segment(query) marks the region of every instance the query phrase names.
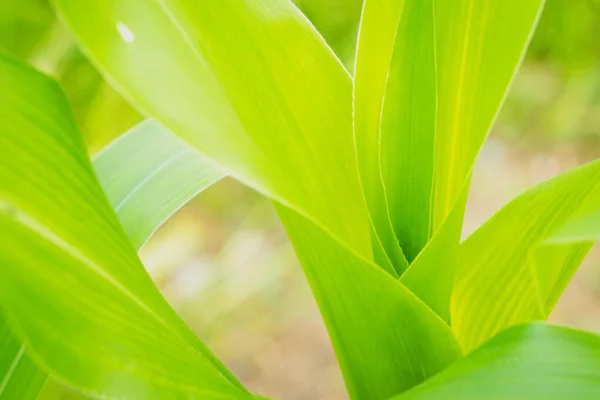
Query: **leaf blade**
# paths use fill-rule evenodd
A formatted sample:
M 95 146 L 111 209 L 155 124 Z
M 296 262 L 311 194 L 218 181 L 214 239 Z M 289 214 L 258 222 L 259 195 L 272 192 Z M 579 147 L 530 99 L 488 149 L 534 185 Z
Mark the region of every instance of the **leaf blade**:
M 424 384 L 393 399 L 444 399 L 457 396 L 465 399 L 520 398 L 537 399 L 596 398 L 600 393 L 600 337 L 590 333 L 544 324 L 530 324 L 511 328 L 499 334 L 476 350 Z
M 156 290 L 127 240 L 94 175 L 81 140 L 73 124 L 64 98 L 55 83 L 40 73 L 2 55 L 0 59 L 0 113 L 5 119 L 1 128 L 0 141 L 3 155 L 0 159 L 0 233 L 2 240 L 0 255 L 3 274 L 0 298 L 7 319 L 18 336 L 41 364 L 63 380 L 90 392 L 101 392 L 110 396 L 146 393 L 150 396 L 183 396 L 186 389 L 198 392 L 221 392 L 223 396 L 244 395 L 245 391 L 241 385 L 180 320 Z M 160 371 L 165 379 L 151 382 L 145 374 Z M 161 357 L 155 358 L 140 344 L 141 339 Z M 80 351 L 91 347 L 98 357 L 89 357 Z M 178 364 L 190 366 L 189 372 L 182 372 Z M 141 335 L 140 326 L 149 328 Z M 170 379 L 183 384 L 173 384 Z M 131 332 L 140 334 L 137 338 Z
M 600 162 L 596 161 L 567 172 L 534 187 L 511 201 L 461 244 L 460 251 L 460 267 L 458 271 L 452 302 L 453 329 L 464 350 L 470 350 L 499 331 L 509 326 L 537 319 L 545 319 L 571 275 L 587 251 L 589 245 L 581 244 L 568 248 L 567 255 L 557 256 L 551 261 L 544 252 L 556 253 L 554 246 L 542 246 L 544 240 L 559 228 L 569 221 L 585 201 L 600 190 Z M 571 251 L 575 251 L 574 259 L 570 259 L 568 255 Z M 551 263 L 540 266 L 540 259 Z

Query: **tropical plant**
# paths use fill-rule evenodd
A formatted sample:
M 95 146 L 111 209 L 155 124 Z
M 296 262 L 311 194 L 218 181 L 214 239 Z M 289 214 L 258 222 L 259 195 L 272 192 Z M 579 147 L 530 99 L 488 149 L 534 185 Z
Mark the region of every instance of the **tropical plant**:
M 60 87 L 53 80 L 7 54 L 0 55 L 0 305 L 3 310 L 0 333 L 0 399 L 34 399 L 48 376 L 94 398 L 121 399 L 262 398 L 248 391 L 175 314 L 153 284 L 135 252 L 164 220 L 207 186 L 228 175 L 271 198 L 305 272 L 324 319 L 351 399 L 524 398 L 532 399 L 600 397 L 600 336 L 534 321 L 545 320 L 576 269 L 600 233 L 600 161 L 584 165 L 541 184 L 518 196 L 462 243 L 460 235 L 473 164 L 501 104 L 539 16 L 543 0 L 366 0 L 362 13 L 353 78 L 306 18 L 288 0 L 154 1 L 130 0 L 53 0 L 55 10 L 103 75 L 149 119 L 120 137 L 90 162 Z

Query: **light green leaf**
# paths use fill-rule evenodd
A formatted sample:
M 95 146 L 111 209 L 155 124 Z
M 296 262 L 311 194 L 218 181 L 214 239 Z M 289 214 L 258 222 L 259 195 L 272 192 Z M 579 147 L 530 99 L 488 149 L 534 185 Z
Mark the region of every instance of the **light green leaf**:
M 571 219 L 586 200 L 596 197 L 600 191 L 600 160 L 560 175 L 533 188 L 514 199 L 463 242 L 460 249 L 460 268 L 457 274 L 452 303 L 452 328 L 465 351 L 469 351 L 506 327 L 535 319 L 545 319 L 571 276 L 589 248 L 589 244 L 575 244 L 561 248 L 556 246 L 542 245 L 545 239 Z
M 216 398 L 247 398 L 251 397 L 236 379 L 194 335 L 166 303 L 148 276 L 121 228 L 95 177 L 80 137 L 73 123 L 65 100 L 54 81 L 2 55 L 0 62 L 0 148 L 0 266 L 3 278 L 0 282 L 0 304 L 12 329 L 35 358 L 36 363 L 60 380 L 89 394 L 118 398 L 182 398 L 209 396 Z
M 398 400 L 411 399 L 425 399 L 429 400 L 459 398 L 467 400 L 504 399 L 551 400 L 578 399 L 594 399 L 600 397 L 600 337 L 590 333 L 544 324 L 531 324 L 511 328 L 502 332 L 462 359 L 430 380 L 404 394 L 393 398 Z
M 543 0 L 439 1 L 406 1 L 366 0 L 361 26 L 357 57 L 355 101 L 358 150 L 366 153 L 362 158 L 361 178 L 370 182 L 366 191 L 375 198 L 368 204 L 378 204 L 378 209 L 386 209 L 380 203 L 386 199 L 396 235 L 409 261 L 413 261 L 434 233 L 441 227 L 457 201 L 471 171 L 476 156 L 487 134 L 525 49 L 540 13 Z M 379 167 L 385 190 L 368 190 L 379 185 Z
M 571 220 L 563 226 L 549 238 L 545 242 L 549 244 L 561 244 L 577 242 L 592 242 L 600 239 L 600 192 L 598 192 L 588 198 L 586 201 Z
M 94 162 L 94 169 L 107 196 L 135 249 L 139 249 L 162 222 L 200 192 L 224 176 L 223 172 L 211 162 L 194 149 L 181 141 L 155 121 L 147 120 L 138 125 L 114 141 L 97 156 Z M 37 368 L 24 352 L 25 347 L 12 335 L 4 320 L 0 319 L 3 324 L 1 352 L 2 368 L 7 369 L 0 376 L 5 376 L 0 387 L 5 387 L 6 398 L 35 399 L 46 378 L 46 374 Z M 19 394 L 15 394 L 15 390 L 20 390 Z
M 221 166 L 235 178 L 260 191 L 288 210 L 280 212 L 286 224 L 302 230 L 296 233 L 286 226 L 314 291 L 318 293 L 334 293 L 331 301 L 325 296 L 319 297 L 319 304 L 336 347 L 347 381 L 352 397 L 373 398 L 391 395 L 437 370 L 458 354 L 448 327 L 416 299 L 398 304 L 406 288 L 396 283 L 384 283 L 386 292 L 397 290 L 402 292 L 388 299 L 371 293 L 362 299 L 362 310 L 372 310 L 358 318 L 347 302 L 354 301 L 359 288 L 338 283 L 338 275 L 357 267 L 345 264 L 351 259 L 366 271 L 361 276 L 366 287 L 373 288 L 380 280 L 381 267 L 393 278 L 397 274 L 382 248 L 378 237 L 370 235 L 372 228 L 358 177 L 352 131 L 352 81 L 337 59 L 301 13 L 286 0 L 263 0 L 204 2 L 177 0 L 150 2 L 138 0 L 88 1 L 54 0 L 55 7 L 108 78 L 139 107 Z M 385 312 L 393 306 L 415 316 L 412 328 L 385 332 L 380 326 L 397 326 L 398 314 Z M 447 354 L 436 360 L 406 351 L 418 339 L 427 341 L 427 354 Z M 400 378 L 409 369 L 424 362 L 432 362 L 421 371 L 412 371 L 406 380 Z M 372 314 L 378 314 L 379 323 L 371 323 Z M 389 361 L 391 355 L 408 359 Z M 372 387 L 378 388 L 374 394 L 365 391 Z M 381 265 L 374 265 L 372 252 Z M 306 217 L 304 223 L 291 222 Z
M 366 0 L 360 29 L 355 80 L 355 130 L 360 173 L 371 215 L 385 244 L 387 220 L 391 220 L 394 233 L 409 262 L 416 262 L 408 268 L 411 276 L 403 279 L 409 289 L 421 298 L 444 319 L 449 320 L 449 303 L 458 256 L 457 252 L 470 176 L 475 158 L 491 126 L 526 47 L 541 10 L 542 0 L 441 1 L 423 0 L 390 1 L 386 0 Z
M 555 305 L 573 276 L 594 244 L 593 242 L 580 242 L 577 243 L 550 245 L 543 243 L 532 249 L 533 254 L 531 261 L 539 283 L 539 288 L 543 303 L 542 308 L 544 312 L 544 319 L 549 317 Z
M 458 264 L 459 234 L 461 230 L 468 190 L 468 182 L 466 182 L 462 194 L 451 213 L 437 233 L 431 238 L 423 250 L 400 278 L 401 282 L 423 301 L 447 323 L 451 323 L 450 304 L 454 281 L 455 270 Z
M 203 190 L 225 176 L 224 171 L 192 147 L 182 141 L 155 121 L 149 119 L 139 124 L 113 142 L 95 157 L 93 165 L 101 185 L 118 217 L 134 248 L 138 250 L 158 227 L 176 211 Z
M 379 157 L 380 150 L 379 129 L 388 67 L 395 36 L 395 27 L 404 5 L 404 0 L 394 2 L 384 1 L 365 1 L 362 14 L 356 60 L 353 100 L 355 149 L 363 191 L 376 231 L 395 266 L 400 274 L 409 266 L 404 255 L 394 232 L 385 196 L 381 175 Z
M 464 183 L 470 174 L 476 157 L 499 109 L 515 72 L 519 65 L 541 12 L 544 0 L 463 0 L 453 1 L 447 0 L 434 2 L 435 28 L 435 53 L 437 96 L 437 109 L 435 129 L 434 185 L 432 197 L 432 232 L 436 231 L 446 218 L 460 194 Z
M 39 370 L 33 363 L 26 353 L 25 347 L 15 338 L 5 320 L 0 317 L 0 400 L 11 400 L 15 399 L 24 400 L 34 400 L 46 381 L 47 375 Z
M 316 297 L 320 304 L 331 305 L 323 308 L 325 321 L 333 337 L 333 342 L 348 383 L 348 389 L 354 398 L 385 398 L 404 389 L 411 387 L 439 371 L 459 356 L 458 347 L 447 326 L 401 284 L 388 274 L 357 256 L 334 240 L 326 233 L 304 218 L 282 206 L 276 206 L 302 261 Z M 141 176 L 124 168 L 130 157 L 125 151 L 133 141 L 146 144 L 140 149 L 139 157 L 143 157 L 146 173 L 151 175 L 155 167 L 163 164 L 162 160 L 171 158 L 166 153 L 176 154 L 182 151 L 182 146 L 190 149 L 189 153 L 202 160 L 202 155 L 179 140 L 176 136 L 165 130 L 156 130 L 160 127 L 147 121 L 138 129 L 133 130 L 107 148 L 94 164 L 98 171 L 100 158 L 108 157 L 102 165 L 112 177 L 125 174 L 143 181 Z M 116 185 L 103 182 L 110 195 Z M 383 357 L 385 351 L 394 353 L 395 357 Z M 372 343 L 366 352 L 364 343 Z M 371 379 L 364 379 L 363 375 L 369 375 Z M 330 282 L 335 282 L 335 288 L 331 287 Z M 407 337 L 406 332 L 416 333 Z M 190 174 L 198 174 L 190 169 Z M 101 177 L 107 175 L 99 171 Z
M 429 209 L 433 176 L 433 145 L 436 108 L 436 89 L 434 55 L 433 5 L 431 1 L 408 1 L 367 0 L 364 7 L 358 46 L 354 95 L 356 147 L 363 184 L 371 212 L 375 219 L 393 223 L 392 235 L 397 238 L 409 262 L 413 261 L 430 238 Z
M 287 0 L 264 0 L 203 2 L 176 0 L 149 2 L 141 0 L 95 0 L 84 3 L 76 0 L 55 0 L 54 4 L 58 12 L 78 37 L 84 48 L 110 80 L 140 108 L 224 167 L 238 180 L 320 222 L 365 257 L 371 258 L 369 221 L 360 187 L 354 154 L 351 121 L 351 78 L 320 36 L 301 13 Z
M 275 205 L 287 230 L 291 241 L 303 265 L 314 295 L 321 307 L 322 314 L 329 331 L 351 398 L 362 399 L 384 399 L 408 389 L 437 373 L 460 356 L 460 350 L 447 325 L 401 283 L 388 274 L 349 252 L 324 232 L 302 217 L 284 207 Z

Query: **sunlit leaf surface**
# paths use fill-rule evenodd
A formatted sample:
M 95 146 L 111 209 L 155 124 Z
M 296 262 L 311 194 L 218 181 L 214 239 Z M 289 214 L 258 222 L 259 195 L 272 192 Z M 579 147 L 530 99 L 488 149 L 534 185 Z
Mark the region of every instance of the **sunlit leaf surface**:
M 596 161 L 553 178 L 527 191 L 509 203 L 460 245 L 460 266 L 453 295 L 452 310 L 452 328 L 464 350 L 470 350 L 506 327 L 535 319 L 545 319 L 576 268 L 589 248 L 589 244 L 577 244 L 562 248 L 541 244 L 555 231 L 570 221 L 587 199 L 597 196 L 600 191 L 600 161 Z
M 74 126 L 64 98 L 54 81 L 39 73 L 3 56 L 0 60 L 0 113 L 3 123 L 0 129 L 0 264 L 3 278 L 0 282 L 0 302 L 11 327 L 28 350 L 34 353 L 36 362 L 58 379 L 87 393 L 123 398 L 182 398 L 207 396 L 217 398 L 242 398 L 250 396 L 241 385 L 180 320 L 158 292 L 137 257 L 96 179 L 79 134 Z
M 92 1 L 85 4 L 71 0 L 54 1 L 56 8 L 103 72 L 137 105 L 222 167 L 234 177 L 272 198 L 276 203 L 314 292 L 324 294 L 317 297 L 352 396 L 358 398 L 385 398 L 421 381 L 459 355 L 449 328 L 403 286 L 392 279 L 397 275 L 372 227 L 359 182 L 352 130 L 352 80 L 330 49 L 297 9 L 285 0 L 197 2 L 187 1 Z M 355 269 L 363 272 L 358 276 L 366 289 L 363 297 L 357 298 L 358 287 L 341 282 L 339 276 Z M 407 352 L 417 344 L 426 354 Z M 391 360 L 391 354 L 407 358 Z
M 422 399 L 430 400 L 458 398 L 470 400 L 481 399 L 524 399 L 539 400 L 594 399 L 600 397 L 600 337 L 593 334 L 550 325 L 530 324 L 512 328 L 499 334 L 473 352 L 430 380 L 403 395 L 394 398 L 394 400 L 407 399 Z

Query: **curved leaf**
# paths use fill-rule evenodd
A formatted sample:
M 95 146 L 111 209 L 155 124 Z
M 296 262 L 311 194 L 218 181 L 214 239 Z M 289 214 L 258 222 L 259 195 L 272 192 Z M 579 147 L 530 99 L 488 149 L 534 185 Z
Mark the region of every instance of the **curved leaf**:
M 93 164 L 96 173 L 105 192 L 133 246 L 138 250 L 158 227 L 171 215 L 204 189 L 223 177 L 224 173 L 210 161 L 189 146 L 183 143 L 155 121 L 148 120 L 141 123 L 114 141 L 97 156 Z M 0 396 L 4 393 L 5 399 L 18 398 L 24 400 L 36 398 L 44 383 L 47 375 L 37 368 L 27 355 L 24 346 L 13 336 L 4 320 L 0 319 L 3 325 L 0 331 L 0 359 L 6 371 L 0 370 L 1 381 Z
M 544 242 L 550 244 L 563 244 L 577 242 L 594 242 L 600 238 L 600 191 L 590 197 L 577 212 L 572 219 L 563 226 L 549 238 Z
M 497 213 L 462 243 L 460 249 L 460 264 L 452 301 L 452 328 L 464 350 L 470 350 L 506 327 L 536 319 L 545 319 L 577 266 L 589 248 L 587 243 L 561 249 L 557 247 L 542 245 L 545 239 L 570 220 L 587 200 L 600 194 L 600 160 L 560 175 L 534 187 L 516 198 Z
M 439 370 L 441 364 L 458 355 L 457 346 L 442 347 L 454 342 L 450 329 L 416 298 L 399 294 L 385 298 L 370 290 L 362 300 L 361 315 L 350 306 L 359 288 L 338 284 L 338 276 L 354 268 L 363 268 L 364 285 L 373 288 L 380 281 L 381 267 L 392 277 L 398 276 L 382 249 L 378 237 L 371 235 L 371 224 L 359 182 L 354 152 L 351 119 L 351 79 L 322 39 L 296 8 L 288 0 L 206 1 L 171 0 L 152 2 L 137 0 L 88 1 L 54 0 L 55 7 L 108 78 L 142 109 L 224 168 L 235 178 L 262 192 L 287 209 L 279 211 L 315 293 L 334 293 L 332 302 L 324 295 L 319 298 L 319 305 L 335 345 L 345 376 L 353 397 L 378 398 L 392 394 Z M 418 339 L 428 354 L 448 354 L 438 359 L 424 358 L 430 365 L 402 380 L 389 380 L 390 374 L 399 377 L 406 372 L 406 366 L 419 365 L 424 361 L 404 350 Z M 411 310 L 406 315 L 416 315 L 410 330 L 376 331 L 380 325 L 399 326 L 398 315 L 387 311 L 391 307 Z M 387 279 L 383 292 L 406 291 L 405 287 Z M 410 357 L 402 362 L 389 360 L 391 354 Z M 352 321 L 352 325 L 336 328 L 338 321 Z M 371 324 L 372 315 L 379 315 L 381 323 Z M 373 253 L 378 256 L 379 266 L 373 263 Z M 297 223 L 296 218 L 305 218 L 309 223 Z M 366 388 L 378 388 L 376 393 L 367 393 Z M 358 266 L 346 265 L 348 259 Z M 354 331 L 369 332 L 355 336 Z
M 456 398 L 465 399 L 520 399 L 541 400 L 592 399 L 600 397 L 600 337 L 590 333 L 544 324 L 531 324 L 512 328 L 497 335 L 467 356 L 425 383 L 393 399 L 425 399 L 430 400 Z
M 389 218 L 396 237 L 410 264 L 410 276 L 402 279 L 406 285 L 444 319 L 449 320 L 450 298 L 458 256 L 457 252 L 470 176 L 474 161 L 498 111 L 515 71 L 521 60 L 542 7 L 543 0 L 496 0 L 486 1 L 464 0 L 404 0 L 398 1 L 366 0 L 360 29 L 355 80 L 355 130 L 359 165 L 368 205 L 376 225 L 383 232 Z
M 93 166 L 101 185 L 107 196 L 134 248 L 139 249 L 157 228 L 176 211 L 199 193 L 226 175 L 224 171 L 192 147 L 183 142 L 155 121 L 146 120 L 122 135 L 101 151 L 93 161 Z
M 111 398 L 138 398 L 142 392 L 146 398 L 185 398 L 210 395 L 216 398 L 238 398 L 251 397 L 236 379 L 193 334 L 166 303 L 148 276 L 122 230 L 95 177 L 80 137 L 73 123 L 65 100 L 55 82 L 33 70 L 3 56 L 0 60 L 0 115 L 3 121 L 0 132 L 0 267 L 3 278 L 0 282 L 0 303 L 13 330 L 30 351 L 36 363 L 61 380 L 91 394 L 101 394 Z
M 326 233 L 295 213 L 281 206 L 276 206 L 300 257 L 319 303 L 330 305 L 324 308 L 324 318 L 332 334 L 334 346 L 346 377 L 350 393 L 356 398 L 385 398 L 392 394 L 413 386 L 439 371 L 459 356 L 459 349 L 447 326 L 433 314 L 401 284 L 392 277 L 345 249 Z M 176 154 L 182 151 L 182 146 L 190 149 L 189 154 L 202 159 L 202 155 L 189 146 L 183 144 L 176 136 L 165 130 L 157 130 L 158 126 L 146 121 L 144 126 L 133 130 L 107 148 L 94 164 L 110 196 L 116 185 L 108 183 L 102 176 L 139 176 L 126 168 L 131 156 L 125 151 L 133 141 L 145 144 L 139 153 L 144 160 L 139 168 L 146 170 L 145 174 L 152 176 L 152 171 L 162 164 L 164 159 L 172 159 L 167 153 Z M 365 371 L 364 367 L 376 364 L 380 367 L 377 371 Z M 382 351 L 394 352 L 395 357 L 384 357 Z M 335 282 L 335 287 L 323 286 L 321 282 Z M 100 167 L 97 162 L 103 157 L 107 157 Z M 359 376 L 355 364 L 363 368 Z M 192 175 L 200 173 L 191 169 L 188 174 Z M 419 333 L 407 337 L 405 332 Z M 370 375 L 370 379 L 364 380 L 362 375 Z M 336 310 L 328 315 L 327 310 Z M 150 205 L 155 201 L 148 198 Z M 144 202 L 144 197 L 140 196 L 139 200 Z M 98 169 L 106 169 L 105 174 Z
M 25 347 L 15 338 L 5 320 L 0 315 L 0 400 L 10 400 L 14 399 L 25 400 L 34 400 L 42 388 L 48 376 L 38 369 L 27 355 Z
M 224 0 L 219 2 L 119 0 L 99 1 L 55 0 L 54 6 L 106 75 L 137 105 L 230 172 L 237 179 L 316 220 L 362 255 L 371 259 L 369 221 L 359 183 L 354 153 L 351 123 L 351 78 L 320 36 L 301 13 L 288 0 L 251 1 Z
M 405 0 L 391 2 L 387 1 L 364 1 L 357 47 L 353 100 L 354 120 L 353 118 L 355 148 L 362 187 L 374 226 L 397 270 L 401 274 L 409 266 L 394 232 L 381 178 L 379 155 L 380 141 L 378 135 L 388 68 L 395 36 L 395 27 L 403 9 Z

